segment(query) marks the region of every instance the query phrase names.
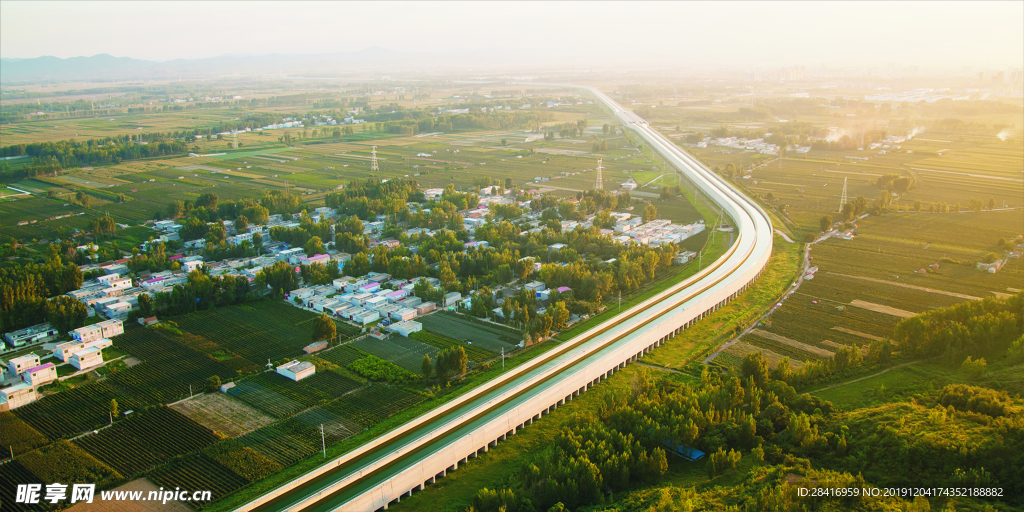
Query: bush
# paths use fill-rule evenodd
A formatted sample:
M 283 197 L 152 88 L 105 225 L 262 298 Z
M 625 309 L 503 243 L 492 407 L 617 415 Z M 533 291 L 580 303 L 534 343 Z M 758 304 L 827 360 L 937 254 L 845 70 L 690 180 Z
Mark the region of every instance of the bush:
M 375 356 L 370 356 L 360 359 L 348 365 L 348 368 L 357 374 L 370 380 L 377 381 L 385 381 L 400 384 L 416 382 L 421 377 L 390 362 Z
M 963 384 L 952 384 L 946 386 L 940 391 L 939 400 L 943 406 L 951 406 L 960 411 L 969 411 L 994 416 L 1006 416 L 1008 409 L 1008 397 L 1005 393 L 1001 393 L 994 390 Z
M 206 454 L 234 473 L 251 482 L 259 480 L 281 469 L 280 465 L 248 447 L 243 446 L 236 438 L 218 444 L 208 449 Z

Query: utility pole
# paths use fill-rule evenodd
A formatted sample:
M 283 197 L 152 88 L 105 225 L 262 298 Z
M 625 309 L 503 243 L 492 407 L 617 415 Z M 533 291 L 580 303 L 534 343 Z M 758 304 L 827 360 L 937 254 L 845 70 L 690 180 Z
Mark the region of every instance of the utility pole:
M 618 293 L 618 312 L 621 313 L 621 289 Z
M 504 372 L 505 366 L 505 360 L 504 349 L 502 346 L 501 352 L 502 364 L 502 368 Z
M 847 201 L 847 183 L 848 177 L 844 177 L 844 182 L 839 209 L 838 211 L 841 213 L 843 208 Z
M 325 460 L 326 456 L 326 449 L 325 440 L 324 429 L 323 424 L 321 424 L 320 428 L 322 439 L 323 453 L 323 457 Z
M 192 386 L 190 385 L 189 384 L 190 398 L 193 398 Z

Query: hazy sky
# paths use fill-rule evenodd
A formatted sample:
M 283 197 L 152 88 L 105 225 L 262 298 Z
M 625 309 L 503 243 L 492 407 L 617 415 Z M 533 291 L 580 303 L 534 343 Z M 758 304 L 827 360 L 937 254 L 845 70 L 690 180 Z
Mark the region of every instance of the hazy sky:
M 744 67 L 794 64 L 883 65 L 889 61 L 905 65 L 982 68 L 1024 65 L 1024 2 L 744 2 L 435 2 L 53 2 L 0 0 L 0 57 L 79 56 L 102 53 L 152 60 L 208 57 L 227 54 L 297 54 L 346 52 L 377 46 L 393 50 L 483 56 L 490 54 L 523 61 L 566 62 L 573 66 L 620 62 L 658 62 L 670 67 L 713 63 Z

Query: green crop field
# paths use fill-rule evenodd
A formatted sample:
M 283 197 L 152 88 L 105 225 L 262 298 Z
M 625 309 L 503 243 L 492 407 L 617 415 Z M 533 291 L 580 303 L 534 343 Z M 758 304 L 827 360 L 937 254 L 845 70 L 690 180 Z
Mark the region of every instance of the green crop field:
M 228 390 L 229 394 L 273 416 L 280 418 L 290 415 L 332 398 L 329 394 L 317 388 L 308 385 L 304 382 L 295 382 L 274 372 L 263 372 L 256 376 L 236 382 L 236 386 Z
M 521 333 L 509 328 L 492 324 L 486 324 L 478 320 L 471 320 L 464 316 L 442 312 L 425 316 L 418 320 L 423 324 L 425 331 L 440 333 L 455 340 L 471 343 L 491 352 L 499 352 L 503 349 L 507 353 L 515 348 L 522 340 Z
M 175 319 L 180 328 L 252 363 L 261 366 L 269 359 L 273 361 L 303 355 L 302 348 L 311 342 L 309 335 L 317 315 L 279 301 L 262 301 L 251 304 L 221 308 L 214 311 L 195 312 Z M 339 334 L 350 336 L 356 333 L 357 329 L 345 323 L 336 323 Z
M 440 334 L 426 331 L 421 331 L 410 334 L 412 338 L 442 350 L 452 346 L 461 346 L 466 352 L 469 360 L 473 362 L 480 362 L 495 357 L 494 353 L 483 348 L 478 345 L 470 345 L 464 342 L 461 342 Z
M 159 407 L 154 409 L 135 413 L 102 432 L 78 438 L 74 443 L 101 461 L 109 465 L 126 478 L 131 478 L 174 457 L 202 449 L 220 440 L 218 435 L 181 414 L 167 407 Z
M 353 346 L 368 353 L 389 361 L 401 367 L 414 373 L 420 373 L 422 361 L 424 355 L 429 355 L 432 361 L 436 361 L 436 356 L 439 350 L 437 347 L 396 334 L 391 334 L 387 339 L 381 340 L 371 337 L 366 337 L 352 343 Z

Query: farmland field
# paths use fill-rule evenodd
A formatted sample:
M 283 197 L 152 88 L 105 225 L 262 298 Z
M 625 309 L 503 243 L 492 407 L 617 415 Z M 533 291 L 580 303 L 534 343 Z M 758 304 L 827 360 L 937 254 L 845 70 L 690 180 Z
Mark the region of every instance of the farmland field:
M 48 439 L 21 419 L 9 411 L 0 413 L 0 442 L 16 455 L 21 454 L 48 443 Z
M 418 320 L 423 324 L 425 331 L 442 334 L 458 341 L 468 341 L 486 350 L 493 352 L 500 352 L 503 348 L 506 353 L 515 348 L 522 340 L 522 334 L 510 328 L 491 324 L 486 324 L 478 320 L 471 320 L 463 316 L 442 312 L 425 316 Z
M 381 340 L 368 336 L 352 343 L 354 347 L 391 362 L 414 373 L 420 373 L 423 355 L 429 355 L 432 361 L 436 361 L 436 356 L 439 350 L 437 347 L 419 342 L 412 338 L 404 337 L 398 334 L 391 334 L 387 339 Z
M 194 393 L 204 388 L 209 377 L 217 374 L 225 382 L 234 378 L 236 372 L 200 352 L 171 339 L 162 332 L 129 325 L 124 335 L 118 336 L 115 341 L 117 347 L 144 362 L 113 374 L 108 378 L 111 384 L 140 399 L 150 403 L 171 401 L 189 396 L 189 385 Z
M 275 417 L 282 418 L 332 398 L 329 394 L 314 387 L 305 385 L 304 382 L 295 382 L 274 372 L 264 372 L 256 376 L 236 382 L 236 386 L 228 390 L 228 394 Z
M 365 353 L 357 349 L 351 344 L 346 344 L 328 350 L 315 353 L 316 357 L 320 358 L 337 365 L 343 367 L 364 357 Z
M 97 434 L 87 435 L 73 441 L 76 445 L 113 468 L 125 478 L 131 478 L 173 457 L 200 450 L 220 440 L 217 434 L 170 408 L 163 406 L 136 413 Z
M 495 354 L 477 345 L 470 345 L 436 333 L 425 331 L 421 331 L 410 334 L 412 338 L 419 341 L 442 350 L 452 346 L 461 346 L 466 351 L 469 361 L 476 362 L 481 362 L 494 357 Z
M 211 491 L 212 496 L 217 497 L 225 495 L 243 486 L 248 483 L 245 479 L 208 456 L 200 454 L 195 456 L 177 460 L 166 466 L 162 466 L 149 474 L 147 478 L 156 484 L 165 488 L 200 489 Z
M 175 319 L 181 329 L 201 337 L 261 367 L 268 360 L 275 361 L 303 354 L 302 348 L 311 342 L 309 337 L 316 314 L 288 305 L 281 301 L 261 301 L 252 304 L 220 308 L 215 311 L 196 312 Z M 339 333 L 350 335 L 358 331 L 354 327 L 341 323 L 336 323 Z
M 193 399 L 176 403 L 171 407 L 197 422 L 222 435 L 229 437 L 235 437 L 267 425 L 274 422 L 273 418 L 239 400 L 233 400 L 223 393 L 215 392 L 197 396 Z
M 132 399 L 121 394 L 104 382 L 99 382 L 64 391 L 15 409 L 13 413 L 49 439 L 57 439 L 108 424 L 109 420 L 108 410 L 111 399 L 116 399 L 123 410 L 139 409 L 143 403 Z
M 423 396 L 399 388 L 384 384 L 374 384 L 342 398 L 327 405 L 324 409 L 334 412 L 365 427 L 378 423 L 424 400 Z

